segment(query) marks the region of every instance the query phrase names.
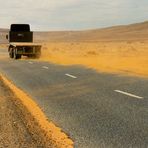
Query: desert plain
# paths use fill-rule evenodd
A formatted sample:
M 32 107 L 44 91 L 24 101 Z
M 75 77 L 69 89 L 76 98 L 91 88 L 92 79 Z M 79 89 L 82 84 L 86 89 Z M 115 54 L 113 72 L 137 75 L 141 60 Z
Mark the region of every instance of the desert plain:
M 114 41 L 107 41 L 105 42 L 74 42 L 68 43 L 64 42 L 58 43 L 51 42 L 53 43 L 44 43 L 43 45 L 42 56 L 39 60 L 49 61 L 57 64 L 70 65 L 80 64 L 90 68 L 93 68 L 98 71 L 101 72 L 118 73 L 123 74 L 144 76 L 148 76 L 148 41 L 122 41 L 118 42 Z
M 43 44 L 42 53 L 40 60 L 54 62 L 52 63 L 67 65 L 73 65 L 78 64 L 83 65 L 87 67 L 92 68 L 100 72 L 119 73 L 117 74 L 134 75 L 138 76 L 147 77 L 148 75 L 148 22 L 141 23 L 133 24 L 129 25 L 112 27 L 101 29 L 90 30 L 66 32 L 67 31 L 52 32 L 37 34 L 38 38 L 42 36 L 42 40 Z

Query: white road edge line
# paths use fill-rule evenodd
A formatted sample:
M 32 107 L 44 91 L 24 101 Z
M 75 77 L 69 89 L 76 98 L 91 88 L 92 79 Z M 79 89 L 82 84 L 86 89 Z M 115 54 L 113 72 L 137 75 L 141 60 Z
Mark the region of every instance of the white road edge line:
M 77 77 L 70 74 L 65 74 L 65 75 L 70 77 L 76 79 Z
M 46 66 L 42 66 L 42 68 L 46 69 L 50 69 Z
M 141 97 L 130 93 L 119 90 L 114 90 L 114 91 L 125 95 L 139 99 L 144 99 L 144 97 Z

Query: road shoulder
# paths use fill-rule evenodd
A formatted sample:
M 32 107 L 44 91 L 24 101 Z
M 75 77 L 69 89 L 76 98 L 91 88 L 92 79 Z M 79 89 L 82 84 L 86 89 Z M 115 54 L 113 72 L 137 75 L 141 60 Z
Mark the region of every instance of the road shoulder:
M 25 93 L 20 89 L 18 88 L 10 81 L 5 77 L 1 75 L 0 77 L 6 86 L 14 95 L 13 102 L 15 102 L 16 106 L 18 107 L 19 111 L 20 112 L 24 123 L 27 128 L 35 140 L 38 141 L 39 144 L 44 146 L 44 148 L 48 148 L 52 147 L 59 148 L 72 148 L 73 146 L 73 142 L 60 128 L 56 126 L 51 122 L 50 122 L 38 106 L 33 100 L 32 98 Z
M 32 147 L 30 148 L 42 147 L 32 136 L 26 127 L 22 120 L 21 114 L 20 113 L 18 109 L 12 100 L 15 96 L 12 93 L 5 85 L 0 78 L 0 147 L 13 147 L 17 148 L 22 147 Z

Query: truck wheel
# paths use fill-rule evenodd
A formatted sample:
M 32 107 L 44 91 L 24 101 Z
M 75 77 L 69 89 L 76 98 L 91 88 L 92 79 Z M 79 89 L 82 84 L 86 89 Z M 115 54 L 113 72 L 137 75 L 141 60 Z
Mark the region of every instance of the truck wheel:
M 10 58 L 14 58 L 14 53 L 12 49 L 10 49 L 9 52 L 9 56 Z
M 21 55 L 20 54 L 16 54 L 16 51 L 14 51 L 14 59 L 20 59 L 21 57 Z
M 17 55 L 18 54 L 14 53 L 14 59 L 17 59 Z

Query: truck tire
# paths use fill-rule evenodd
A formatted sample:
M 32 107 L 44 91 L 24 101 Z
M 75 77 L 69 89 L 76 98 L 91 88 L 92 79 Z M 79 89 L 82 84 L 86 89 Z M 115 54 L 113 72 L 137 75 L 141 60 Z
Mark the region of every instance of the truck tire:
M 14 59 L 20 59 L 21 57 L 21 55 L 20 54 L 16 54 L 16 50 L 14 50 Z
M 11 58 L 15 57 L 14 56 L 14 52 L 13 48 L 9 47 L 8 50 L 10 59 Z
M 9 56 L 10 58 L 14 58 L 14 52 L 12 48 L 10 48 L 9 51 Z

